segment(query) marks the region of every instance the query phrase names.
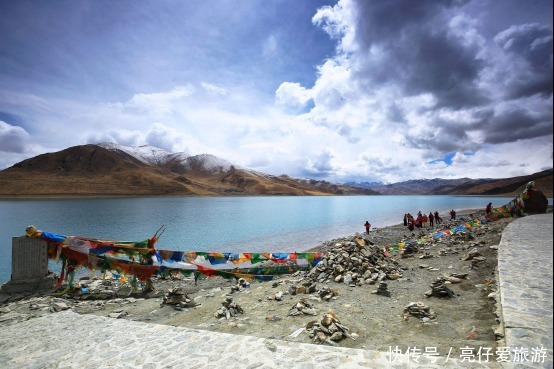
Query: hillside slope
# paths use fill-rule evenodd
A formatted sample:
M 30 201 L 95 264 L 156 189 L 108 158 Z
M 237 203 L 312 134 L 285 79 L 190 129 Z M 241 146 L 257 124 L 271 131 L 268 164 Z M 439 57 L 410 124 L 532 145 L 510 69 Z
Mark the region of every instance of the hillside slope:
M 0 172 L 0 196 L 124 196 L 165 195 L 188 196 L 263 195 L 330 195 L 353 194 L 376 194 L 370 190 L 330 184 L 322 181 L 306 182 L 286 177 L 277 177 L 238 168 L 222 159 L 207 154 L 188 157 L 182 154 L 171 154 L 159 149 L 148 147 L 133 148 L 102 144 L 77 146 L 53 153 L 44 154 L 28 159 Z

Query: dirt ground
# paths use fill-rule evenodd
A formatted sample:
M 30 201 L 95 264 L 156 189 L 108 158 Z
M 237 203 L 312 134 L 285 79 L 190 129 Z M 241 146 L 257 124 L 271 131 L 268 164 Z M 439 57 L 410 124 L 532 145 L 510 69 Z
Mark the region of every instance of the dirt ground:
M 496 291 L 495 275 L 497 263 L 496 245 L 500 242 L 502 231 L 513 219 L 504 219 L 467 231 L 473 239 L 463 240 L 446 237 L 423 248 L 413 256 L 404 258 L 398 253 L 389 256 L 402 266 L 401 278 L 387 281 L 390 297 L 374 294 L 377 285 L 364 284 L 354 287 L 332 281 L 317 284 L 317 289 L 326 286 L 338 292 L 330 301 L 323 301 L 314 294 L 289 295 L 287 291 L 290 284 L 301 284 L 303 278 L 299 275 L 282 277 L 269 282 L 253 282 L 240 292 L 231 293 L 231 287 L 236 285 L 237 281 L 214 278 L 200 279 L 197 286 L 192 278 L 177 280 L 155 280 L 155 289 L 162 294 L 170 288 L 181 287 L 199 306 L 178 310 L 172 306 L 162 304 L 164 297 L 81 301 L 66 299 L 77 313 L 107 315 L 120 312 L 124 319 L 268 338 L 282 339 L 296 342 L 311 343 L 311 339 L 306 331 L 293 338 L 288 335 L 320 318 L 331 309 L 345 327 L 357 335 L 356 340 L 348 338 L 338 342 L 338 346 L 386 351 L 397 347 L 403 351 L 415 347 L 424 351 L 428 348 L 436 348 L 441 355 L 459 355 L 462 347 L 496 347 L 495 333 L 498 323 L 495 313 L 497 304 L 492 294 Z M 419 234 L 410 232 L 402 225 L 372 230 L 369 239 L 380 247 L 408 239 L 417 239 Z M 459 283 L 446 285 L 456 294 L 454 298 L 425 297 L 425 293 L 431 289 L 430 284 L 439 276 L 451 273 L 469 273 L 468 277 Z M 404 307 L 413 302 L 422 302 L 436 312 L 436 319 L 425 322 L 415 317 L 403 318 Z M 47 308 L 29 310 L 34 300 L 24 299 L 3 304 L 11 311 L 37 316 L 47 312 Z M 229 319 L 214 316 L 229 295 L 245 312 Z M 317 312 L 316 316 L 307 315 L 289 316 L 289 311 L 302 297 L 313 304 Z M 462 261 L 463 256 L 475 247 L 486 260 L 472 269 L 470 261 Z M 344 240 L 333 240 L 317 248 L 322 251 L 332 250 L 333 245 Z M 280 291 L 285 293 L 280 302 L 272 298 Z M 468 213 L 458 216 L 469 220 Z M 426 253 L 432 257 L 420 259 Z M 433 231 L 440 231 L 441 225 Z

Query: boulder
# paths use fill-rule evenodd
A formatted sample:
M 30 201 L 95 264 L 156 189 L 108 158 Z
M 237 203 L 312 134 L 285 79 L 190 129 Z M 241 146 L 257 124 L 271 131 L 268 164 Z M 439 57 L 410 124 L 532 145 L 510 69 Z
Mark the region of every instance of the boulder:
M 542 214 L 546 213 L 548 205 L 548 200 L 544 194 L 541 191 L 533 189 L 527 191 L 527 197 L 524 201 L 524 206 L 526 214 Z

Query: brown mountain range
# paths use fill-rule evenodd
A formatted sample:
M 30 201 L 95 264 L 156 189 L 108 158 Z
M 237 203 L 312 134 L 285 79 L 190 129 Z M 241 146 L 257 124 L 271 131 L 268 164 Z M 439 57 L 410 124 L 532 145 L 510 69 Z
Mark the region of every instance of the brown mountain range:
M 77 146 L 53 153 L 44 154 L 28 159 L 0 172 L 0 196 L 9 197 L 40 196 L 220 196 L 241 195 L 245 196 L 264 195 L 390 195 L 407 194 L 490 195 L 511 196 L 521 192 L 529 181 L 535 181 L 536 187 L 548 197 L 552 197 L 553 177 L 552 169 L 526 176 L 501 179 L 476 179 L 464 178 L 452 180 L 437 179 L 415 180 L 366 188 L 361 185 L 351 184 L 346 185 L 308 179 L 295 179 L 285 175 L 275 176 L 236 167 L 222 159 L 209 155 L 187 156 L 181 153 L 171 154 L 153 147 L 129 147 L 111 144 Z
M 408 181 L 385 185 L 375 185 L 370 188 L 382 194 L 392 195 L 475 195 L 514 196 L 524 190 L 528 182 L 534 181 L 537 189 L 541 191 L 548 197 L 552 197 L 553 189 L 553 170 L 549 169 L 544 171 L 525 176 L 521 176 L 501 179 L 478 179 L 464 178 L 449 180 L 439 178 L 435 179 L 412 180 Z
M 209 155 L 202 155 L 180 159 L 178 154 L 169 155 L 165 161 L 149 163 L 116 148 L 108 149 L 98 145 L 84 145 L 72 147 L 58 152 L 44 154 L 28 159 L 0 172 L 0 196 L 141 196 L 145 195 L 208 196 L 247 195 L 345 195 L 376 194 L 373 190 L 329 183 L 325 181 L 302 181 L 283 176 L 278 177 L 230 166 L 225 169 L 207 169 L 206 161 L 213 160 L 225 161 Z

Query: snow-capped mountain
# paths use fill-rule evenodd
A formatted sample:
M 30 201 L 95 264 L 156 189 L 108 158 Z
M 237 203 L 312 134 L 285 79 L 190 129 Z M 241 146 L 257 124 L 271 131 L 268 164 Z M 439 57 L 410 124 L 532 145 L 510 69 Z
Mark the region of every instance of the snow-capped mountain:
M 169 155 L 166 159 L 165 166 L 175 173 L 187 173 L 192 171 L 196 172 L 219 173 L 225 173 L 230 171 L 234 167 L 232 164 L 225 160 L 209 154 L 202 154 L 194 156 L 188 156 L 188 157 L 181 153 Z
M 185 153 L 170 153 L 163 149 L 148 145 L 138 146 L 128 146 L 112 143 L 102 143 L 97 145 L 112 151 L 121 151 L 148 165 L 164 167 L 169 169 L 173 172 L 183 174 L 193 171 L 197 172 L 218 173 L 225 173 L 230 171 L 232 167 L 238 168 L 225 160 L 210 154 L 203 154 L 192 156 Z
M 114 143 L 105 142 L 96 145 L 112 151 L 122 151 L 142 162 L 146 164 L 155 165 L 163 165 L 172 154 L 160 148 L 148 145 L 136 146 L 127 146 Z

